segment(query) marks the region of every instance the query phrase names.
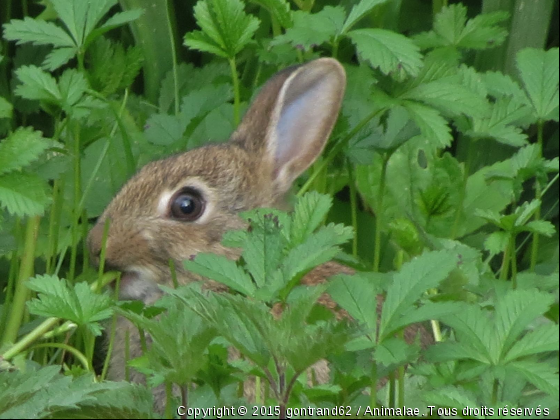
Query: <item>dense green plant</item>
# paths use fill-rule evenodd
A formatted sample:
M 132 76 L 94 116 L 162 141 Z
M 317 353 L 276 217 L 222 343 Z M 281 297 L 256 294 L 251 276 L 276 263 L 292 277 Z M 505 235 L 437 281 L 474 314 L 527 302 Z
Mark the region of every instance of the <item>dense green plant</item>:
M 164 385 L 168 396 L 166 416 L 173 416 L 178 405 L 193 408 L 247 405 L 240 392 L 243 382 L 255 381 L 256 404 L 278 406 L 275 416 L 286 416 L 291 408 L 348 406 L 355 417 L 364 414 L 364 407 L 419 407 L 419 414 L 471 416 L 493 415 L 468 409 L 491 409 L 494 415 L 507 416 L 512 408 L 552 415 L 558 414 L 558 130 L 559 74 L 557 37 L 557 4 L 550 0 L 536 1 L 524 15 L 517 1 L 452 2 L 435 0 L 351 0 L 340 2 L 304 0 L 201 0 L 192 6 L 179 1 L 125 0 L 48 0 L 43 10 L 33 3 L 2 1 L 3 37 L 0 55 L 0 417 L 154 417 L 150 388 Z M 84 239 L 92 223 L 128 177 L 149 160 L 229 137 L 258 87 L 278 69 L 323 56 L 336 57 L 344 66 L 349 79 L 340 117 L 323 155 L 297 186 L 292 214 L 267 208 L 243 214 L 252 229 L 227 233 L 223 243 L 243 249 L 239 262 L 204 253 L 185 263 L 187 269 L 226 285 L 232 293 L 207 294 L 197 284 L 173 289 L 152 306 L 115 302 L 102 288 L 119 274 L 91 269 Z M 129 361 L 129 367 L 147 375 L 147 386 L 104 381 L 108 358 L 94 347 L 104 329 L 111 338 L 117 314 L 128 318 L 153 338 L 141 358 Z M 328 284 L 306 288 L 298 283 L 315 266 L 334 258 L 357 269 L 356 275 L 336 275 Z M 437 343 L 427 349 L 403 339 L 404 327 L 426 322 Z M 332 373 L 328 383 L 308 386 L 309 367 L 322 358 L 328 359 Z M 339 321 L 315 301 L 325 290 L 354 321 Z M 383 310 L 377 311 L 377 295 L 385 295 Z M 230 346 L 236 348 L 241 358 L 227 357 Z

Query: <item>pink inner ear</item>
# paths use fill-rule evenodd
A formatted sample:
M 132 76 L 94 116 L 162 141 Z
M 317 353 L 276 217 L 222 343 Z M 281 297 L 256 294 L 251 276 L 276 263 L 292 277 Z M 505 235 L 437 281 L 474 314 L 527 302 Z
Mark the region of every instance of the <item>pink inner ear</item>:
M 298 75 L 285 86 L 284 98 L 280 97 L 281 105 L 276 123 L 272 130 L 275 164 L 274 173 L 284 181 L 290 183 L 314 161 L 321 152 L 334 123 L 338 112 L 341 88 L 338 76 L 331 73 L 323 74 L 319 77 L 309 77 L 305 74 Z

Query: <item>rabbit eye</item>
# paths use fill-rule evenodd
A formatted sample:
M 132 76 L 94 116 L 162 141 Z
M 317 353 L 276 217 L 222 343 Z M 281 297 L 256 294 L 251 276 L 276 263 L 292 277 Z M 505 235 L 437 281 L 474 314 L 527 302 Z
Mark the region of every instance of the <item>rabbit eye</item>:
M 203 213 L 205 206 L 204 200 L 197 191 L 190 189 L 183 189 L 177 193 L 171 201 L 170 213 L 173 218 L 182 221 L 193 221 L 199 218 Z

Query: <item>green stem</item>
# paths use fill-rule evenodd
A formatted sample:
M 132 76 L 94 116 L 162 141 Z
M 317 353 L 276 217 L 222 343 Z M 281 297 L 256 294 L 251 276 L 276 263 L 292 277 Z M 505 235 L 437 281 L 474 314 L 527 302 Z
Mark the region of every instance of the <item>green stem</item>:
M 498 379 L 494 379 L 492 390 L 492 392 L 491 401 L 492 405 L 496 405 L 498 400 L 498 398 L 499 384 Z
M 64 200 L 62 192 L 64 191 L 64 178 L 60 178 L 54 182 L 53 193 L 53 204 L 51 207 L 49 222 L 49 238 L 46 259 L 46 274 L 53 274 L 56 261 L 58 247 L 58 243 L 63 201 Z
M 70 264 L 68 278 L 71 282 L 75 279 L 77 256 L 77 251 L 79 239 L 79 231 L 78 226 L 80 218 L 81 212 L 80 200 L 81 196 L 81 161 L 80 140 L 79 125 L 73 121 L 71 125 L 73 133 L 74 174 L 73 209 L 74 213 L 71 228 L 72 235 Z
M 0 355 L 1 358 L 8 360 L 14 357 L 28 347 L 32 343 L 37 340 L 44 337 L 50 331 L 51 331 L 60 320 L 61 319 L 52 317 L 42 322 L 39 326 L 34 329 L 6 351 L 6 352 Z M 115 279 L 115 272 L 109 272 L 104 274 L 102 278 L 90 285 L 92 291 L 98 290 L 98 281 L 104 286 Z M 67 323 L 68 330 L 74 324 L 69 321 L 59 328 L 62 330 Z M 46 336 L 50 338 L 50 335 Z
M 76 358 L 82 365 L 86 371 L 92 371 L 93 369 L 92 365 L 88 361 L 85 355 L 79 351 L 75 348 L 64 343 L 58 343 L 52 342 L 54 343 L 42 343 L 34 345 L 31 349 L 40 348 L 58 348 L 66 351 L 74 355 Z
M 239 80 L 236 66 L 235 57 L 229 59 L 230 68 L 232 75 L 232 79 L 234 91 L 234 126 L 238 126 L 240 119 L 240 93 Z
M 36 243 L 41 217 L 38 216 L 28 218 L 25 235 L 24 252 L 22 257 L 20 269 L 15 288 L 13 299 L 11 303 L 10 312 L 1 345 L 9 343 L 13 343 L 17 340 L 18 331 L 25 313 L 25 305 L 30 291 L 24 283 L 33 275 L 34 270 L 34 266 Z
M 532 247 L 531 252 L 530 271 L 534 271 L 538 258 L 540 237 L 536 231 L 533 235 Z M 537 124 L 537 133 L 538 155 L 538 159 L 542 158 L 543 127 L 543 121 L 539 120 Z M 535 195 L 538 200 L 542 200 L 542 189 L 538 177 L 535 181 Z M 539 204 L 534 216 L 534 220 L 539 220 L 541 217 L 541 205 Z
M 354 232 L 352 244 L 352 253 L 354 257 L 358 257 L 358 233 L 357 210 L 357 193 L 355 183 L 353 168 L 352 164 L 348 158 L 347 165 L 349 177 L 350 198 L 351 208 L 351 213 L 352 225 Z
M 474 154 L 474 149 L 473 144 L 475 140 L 471 138 L 468 139 L 467 153 L 467 157 L 466 161 L 464 165 L 464 172 L 463 181 L 461 186 L 459 200 L 457 208 L 455 214 L 455 218 L 451 232 L 451 239 L 455 239 L 457 237 L 460 223 L 463 218 L 463 210 L 464 202 L 466 195 L 466 190 L 468 179 L 470 175 L 471 162 L 473 158 Z
M 511 274 L 512 288 L 515 290 L 517 286 L 516 275 L 517 277 L 517 269 L 516 246 L 516 235 L 512 234 L 510 238 L 511 243 L 507 246 L 511 249 L 510 260 L 511 258 Z
M 372 365 L 370 378 L 371 382 L 370 389 L 370 406 L 373 408 L 377 407 L 377 366 L 374 358 Z
M 386 185 L 386 177 L 388 162 L 391 155 L 392 154 L 388 153 L 382 156 L 382 165 L 378 195 L 376 210 L 374 250 L 373 267 L 373 272 L 378 272 L 380 266 L 381 244 L 381 237 L 382 223 L 383 209 L 384 197 Z
M 508 242 L 508 244 L 504 253 L 501 268 L 500 276 L 500 280 L 507 280 L 509 272 L 509 264 L 510 256 L 512 252 L 515 253 L 515 249 L 511 248 L 512 243 L 512 239 L 513 233 L 510 232 L 510 238 Z

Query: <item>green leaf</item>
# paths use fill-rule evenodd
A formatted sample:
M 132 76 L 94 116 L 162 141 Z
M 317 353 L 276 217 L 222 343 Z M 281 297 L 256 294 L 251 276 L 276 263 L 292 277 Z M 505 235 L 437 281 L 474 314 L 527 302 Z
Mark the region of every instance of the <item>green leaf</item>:
M 403 265 L 402 269 L 395 274 L 393 283 L 389 287 L 384 305 L 379 328 L 379 336 L 381 341 L 391 334 L 397 327 L 399 317 L 408 310 L 409 310 L 425 291 L 438 285 L 457 265 L 457 256 L 452 253 L 444 251 L 438 251 L 436 252 L 429 252 L 422 255 Z
M 465 408 L 470 409 L 474 407 L 479 407 L 478 400 L 463 388 L 457 388 L 450 386 L 446 386 L 444 387 L 440 387 L 435 391 L 430 391 L 423 394 L 423 398 L 427 405 L 442 407 L 451 407 L 456 408 L 459 414 Z M 486 418 L 481 414 L 477 415 L 474 415 L 475 418 Z
M 497 231 L 492 233 L 485 239 L 484 244 L 484 248 L 488 251 L 493 255 L 496 255 L 506 251 L 509 240 L 509 236 L 508 232 L 502 231 Z
M 417 76 L 422 66 L 422 57 L 417 46 L 408 38 L 400 34 L 390 31 L 382 29 L 373 29 L 369 28 L 355 30 L 347 33 L 356 47 L 358 53 L 362 59 L 366 61 L 374 68 L 379 68 L 383 74 L 398 73 L 402 70 L 412 77 Z
M 293 287 L 301 275 L 313 268 L 334 258 L 340 251 L 337 245 L 341 245 L 353 237 L 353 231 L 351 227 L 340 225 L 329 224 L 306 238 L 304 242 L 290 250 L 283 263 L 283 272 L 284 280 L 289 283 L 289 288 Z
M 69 114 L 71 111 L 71 107 L 75 105 L 81 99 L 85 92 L 89 87 L 84 75 L 75 69 L 68 69 L 61 76 L 58 83 L 62 101 L 62 106 Z
M 416 42 L 424 48 L 429 48 L 449 46 L 468 49 L 486 49 L 498 46 L 504 42 L 507 36 L 507 30 L 496 25 L 508 19 L 508 13 L 501 11 L 477 15 L 476 17 L 467 21 L 467 8 L 461 4 L 453 4 L 447 7 L 443 7 L 434 20 L 434 27 L 433 31 L 422 33 L 415 37 Z
M 85 282 L 78 283 L 71 288 L 64 279 L 60 279 L 56 276 L 46 275 L 38 275 L 28 281 L 27 287 L 37 292 L 39 297 L 28 302 L 29 311 L 34 314 L 47 317 L 55 317 L 70 320 L 81 326 L 85 326 L 96 336 L 100 335 L 102 329 L 99 322 L 112 316 L 112 301 L 109 296 L 98 294 L 92 291 L 90 286 Z
M 367 14 L 376 6 L 387 2 L 389 0 L 361 0 L 358 4 L 354 5 L 343 26 L 340 32 L 343 34 L 349 31 L 351 27 L 361 19 Z
M 34 131 L 29 127 L 21 127 L 0 142 L 0 175 L 10 172 L 19 170 L 23 168 L 39 158 L 44 151 L 50 146 L 50 141 L 42 137 L 42 133 L 38 131 Z
M 117 396 L 122 400 L 117 406 L 126 407 L 134 413 L 132 406 L 146 408 L 151 404 L 151 395 L 144 387 L 142 392 L 136 392 L 136 397 L 143 397 L 138 400 L 127 400 L 134 394 L 126 392 L 132 388 L 140 389 L 126 382 L 95 382 L 93 374 L 84 375 L 77 378 L 60 374 L 58 366 L 49 366 L 38 369 L 28 366 L 25 372 L 0 371 L 0 418 L 74 418 L 55 415 L 66 410 L 74 410 L 82 415 L 80 408 L 82 404 L 92 406 L 105 404 L 102 396 L 104 392 Z M 129 418 L 144 418 L 137 415 Z M 112 402 L 117 403 L 113 397 Z
M 559 348 L 559 333 L 558 326 L 552 323 L 539 326 L 535 330 L 531 331 L 514 344 L 508 352 L 504 359 L 505 363 L 524 357 L 534 355 L 545 352 L 558 352 Z
M 184 265 L 186 269 L 195 273 L 216 281 L 225 285 L 248 296 L 252 296 L 256 289 L 249 275 L 233 261 L 222 255 L 208 254 L 202 253 L 197 255 L 193 261 L 189 260 L 184 260 Z
M 377 310 L 379 303 L 378 296 L 381 292 L 381 286 L 375 282 L 378 277 L 384 276 L 379 273 L 366 273 L 364 272 L 353 275 L 338 275 L 329 281 L 328 291 L 332 298 L 356 320 L 364 324 L 367 329 L 366 334 L 370 335 L 372 340 L 376 340 L 377 320 Z
M 383 132 L 379 137 L 374 139 L 372 146 L 376 149 L 387 150 L 395 150 L 404 143 L 420 133 L 418 126 L 411 120 L 408 111 L 404 108 L 400 106 L 395 106 L 390 109 L 385 124 L 385 128 Z
M 549 237 L 552 237 L 556 232 L 555 226 L 551 222 L 544 220 L 534 220 L 529 222 L 524 226 L 524 230 L 527 231 Z
M 501 143 L 517 147 L 523 146 L 527 144 L 527 136 L 522 132 L 520 128 L 513 126 L 518 120 L 528 115 L 528 107 L 510 97 L 497 99 L 491 106 L 491 112 L 481 116 L 476 116 L 473 121 L 471 130 L 467 131 L 467 134 L 475 138 L 483 138 L 488 137 L 493 138 Z
M 115 14 L 107 20 L 104 24 L 99 27 L 103 29 L 108 28 L 114 28 L 131 22 L 139 18 L 145 11 L 141 9 L 132 9 L 121 12 Z
M 558 374 L 553 372 L 553 368 L 545 363 L 539 363 L 530 361 L 517 361 L 508 365 L 509 368 L 520 374 L 528 381 L 543 391 L 558 398 L 559 390 L 559 378 Z
M 488 365 L 488 360 L 486 352 L 479 352 L 477 348 L 481 346 L 480 342 L 474 345 L 467 342 L 467 339 L 460 342 L 450 341 L 441 342 L 428 348 L 425 354 L 428 361 L 433 362 L 447 362 L 457 360 L 469 359 L 483 364 Z
M 35 66 L 22 66 L 15 71 L 18 78 L 22 83 L 16 87 L 16 94 L 26 99 L 37 100 L 43 100 L 51 103 L 60 104 L 61 98 L 61 93 L 55 79 L 48 73 Z
M 47 191 L 47 185 L 45 181 L 34 174 L 28 173 L 13 172 L 0 176 L 0 205 L 8 210 L 9 214 L 20 216 L 42 215 L 50 201 L 50 197 Z
M 395 366 L 403 365 L 416 357 L 418 353 L 418 348 L 414 346 L 408 345 L 403 339 L 392 337 L 385 340 L 376 347 L 374 353 L 374 358 L 375 362 L 388 366 Z
M 162 146 L 168 146 L 181 139 L 185 131 L 186 127 L 184 119 L 173 115 L 159 114 L 152 114 L 147 121 L 145 135 L 147 141 L 155 145 Z
M 488 364 L 497 362 L 497 360 L 492 358 L 498 345 L 491 320 L 485 312 L 477 306 L 470 305 L 462 311 L 447 316 L 442 322 L 453 327 L 463 353 L 463 357 L 468 357 Z
M 253 3 L 259 4 L 259 5 L 267 10 L 277 21 L 282 27 L 286 28 L 290 28 L 293 23 L 293 18 L 292 13 L 290 9 L 290 4 L 285 0 L 249 0 Z
M 202 31 L 193 31 L 185 35 L 185 44 L 191 48 L 209 52 L 228 58 L 232 58 L 246 46 L 252 38 L 260 23 L 259 19 L 251 15 L 247 15 L 243 10 L 244 6 L 240 0 L 200 0 L 194 8 L 194 15 L 198 24 Z
M 537 49 L 528 48 L 519 52 L 517 56 L 517 66 L 519 70 L 522 81 L 530 99 L 537 119 L 544 121 L 551 119 L 558 120 L 559 94 L 559 49 L 555 48 L 545 51 Z
M 417 124 L 421 131 L 423 137 L 429 140 L 430 144 L 436 149 L 447 147 L 451 144 L 452 139 L 447 121 L 443 118 L 439 112 L 433 108 L 422 104 L 409 101 L 405 101 L 401 104 L 409 111 L 411 119 Z
M 12 116 L 12 112 L 13 108 L 12 104 L 2 97 L 0 97 L 0 119 L 3 118 L 11 118 Z
M 62 48 L 55 49 L 48 54 L 43 63 L 43 67 L 48 70 L 53 71 L 64 65 L 74 57 L 78 51 L 78 49 L 74 47 L 66 47 Z
M 37 20 L 27 17 L 22 20 L 15 19 L 4 25 L 4 38 L 11 41 L 18 41 L 17 44 L 21 44 L 30 42 L 36 45 L 52 45 L 55 47 L 68 47 L 75 48 L 76 45 L 74 41 L 64 30 L 53 23 L 47 22 L 43 20 Z
M 443 81 L 433 81 L 433 82 L 422 84 L 408 91 L 401 96 L 402 98 L 422 102 L 432 106 L 449 115 L 457 115 L 464 114 L 469 116 L 482 117 L 488 112 L 489 105 L 481 96 L 462 85 Z
M 327 195 L 320 194 L 316 192 L 311 192 L 306 194 L 298 200 L 295 206 L 290 232 L 290 242 L 293 246 L 301 244 L 311 233 L 315 231 L 325 218 L 332 205 L 332 198 Z
M 119 311 L 149 334 L 152 342 L 148 352 L 144 354 L 149 362 L 149 371 L 154 372 L 156 376 L 163 377 L 168 382 L 183 385 L 189 384 L 207 361 L 207 354 L 206 349 L 216 334 L 212 327 L 192 310 L 177 299 L 173 299 L 167 306 L 167 311 L 156 319 L 149 319 L 132 312 Z
M 89 33 L 91 32 L 100 20 L 109 10 L 112 6 L 116 4 L 116 0 L 98 0 L 94 2 L 84 2 L 77 0 L 51 0 L 52 4 L 58 15 L 68 29 L 75 41 L 76 45 L 80 46 L 84 45 L 84 41 Z
M 272 46 L 288 44 L 293 47 L 308 51 L 325 43 L 332 41 L 336 35 L 340 32 L 343 25 L 346 14 L 343 8 L 339 6 L 335 7 L 327 6 L 317 13 L 310 13 L 303 11 L 298 11 L 294 12 L 294 23 L 292 27 L 286 30 L 284 34 L 275 37 L 270 44 Z
M 496 304 L 494 333 L 499 343 L 498 354 L 494 355 L 496 361 L 498 357 L 504 358 L 524 330 L 533 320 L 547 311 L 554 300 L 550 294 L 536 291 L 537 290 L 513 290 L 497 300 Z

